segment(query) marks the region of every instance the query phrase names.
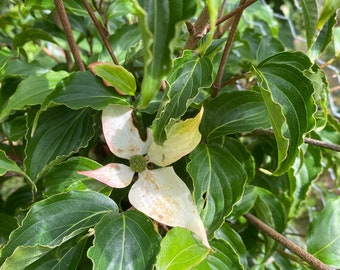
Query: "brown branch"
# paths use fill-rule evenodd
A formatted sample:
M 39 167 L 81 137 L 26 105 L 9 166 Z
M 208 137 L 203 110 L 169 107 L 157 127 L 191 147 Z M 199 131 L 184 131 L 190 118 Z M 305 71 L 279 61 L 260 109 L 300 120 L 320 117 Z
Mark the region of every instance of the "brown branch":
M 104 31 L 96 17 L 87 0 L 83 0 L 83 3 L 94 24 L 100 35 L 103 41 L 105 46 L 111 57 L 113 61 L 116 65 L 119 65 L 119 63 L 112 49 Z
M 304 143 L 320 147 L 332 150 L 338 152 L 340 152 L 340 145 L 330 143 L 314 139 L 308 138 L 304 138 Z M 274 135 L 274 131 L 272 130 L 266 130 L 258 129 L 254 131 L 253 134 L 268 135 Z
M 186 43 L 184 47 L 184 49 L 188 49 L 192 50 L 196 48 L 198 42 L 207 32 L 207 28 L 210 17 L 209 16 L 209 12 L 207 6 L 205 6 L 194 24 L 189 23 L 191 22 L 186 22 L 187 27 L 190 34 Z
M 212 86 L 212 97 L 216 97 L 216 96 L 218 92 L 221 88 L 221 84 L 224 70 L 231 48 L 232 44 L 233 41 L 235 36 L 239 21 L 240 21 L 243 10 L 242 8 L 235 16 L 233 22 L 227 41 L 223 52 L 218 71 L 214 82 Z M 240 5 L 244 4 L 245 0 L 241 0 Z
M 80 71 L 85 71 L 85 67 L 82 61 L 77 45 L 73 36 L 71 26 L 67 16 L 66 11 L 64 7 L 63 2 L 62 0 L 54 0 L 59 18 L 65 33 L 69 46 L 74 58 L 75 62 L 77 66 Z
M 281 245 L 285 247 L 298 256 L 306 262 L 313 267 L 318 270 L 335 270 L 335 268 L 328 266 L 312 255 L 287 238 L 285 237 L 281 234 L 277 232 L 252 214 L 248 213 L 244 215 L 246 219 L 258 228 L 264 233 L 281 244 Z

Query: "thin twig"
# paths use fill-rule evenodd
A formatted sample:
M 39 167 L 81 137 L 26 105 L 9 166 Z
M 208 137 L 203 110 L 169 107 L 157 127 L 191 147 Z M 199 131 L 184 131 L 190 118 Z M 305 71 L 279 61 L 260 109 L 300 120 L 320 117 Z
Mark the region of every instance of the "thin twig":
M 235 36 L 239 21 L 240 21 L 243 10 L 242 8 L 237 14 L 236 12 L 234 19 L 228 38 L 223 52 L 218 71 L 216 77 L 215 81 L 212 86 L 212 97 L 215 97 L 220 89 L 224 70 L 227 61 L 231 48 L 233 40 Z M 240 5 L 244 4 L 245 0 L 241 0 Z
M 282 245 L 298 256 L 306 262 L 313 267 L 318 270 L 335 270 L 335 268 L 328 266 L 312 255 L 287 238 L 285 237 L 281 234 L 277 232 L 252 214 L 248 213 L 244 215 L 246 219 L 258 228 L 264 233 L 281 244 Z
M 250 0 L 242 3 L 235 9 L 224 16 L 220 18 L 216 21 L 216 26 L 217 26 L 225 21 L 229 19 L 240 12 L 247 8 L 249 6 L 256 2 L 258 0 Z M 209 30 L 209 27 L 208 28 Z
M 330 143 L 314 139 L 308 138 L 304 138 L 304 143 L 328 149 L 338 152 L 340 152 L 340 145 Z M 266 130 L 258 129 L 253 132 L 253 134 L 256 134 L 270 135 L 274 135 L 274 131 L 272 130 Z
M 67 16 L 67 14 L 63 4 L 63 0 L 54 0 L 54 1 L 57 11 L 59 17 L 64 30 L 65 34 L 76 64 L 79 70 L 81 71 L 85 71 L 85 67 L 82 61 L 77 45 L 73 36 L 71 26 Z
M 111 57 L 113 61 L 116 65 L 119 65 L 119 63 L 112 49 L 104 31 L 96 17 L 87 0 L 83 0 L 83 3 L 94 24 L 100 35 L 103 41 L 105 46 Z

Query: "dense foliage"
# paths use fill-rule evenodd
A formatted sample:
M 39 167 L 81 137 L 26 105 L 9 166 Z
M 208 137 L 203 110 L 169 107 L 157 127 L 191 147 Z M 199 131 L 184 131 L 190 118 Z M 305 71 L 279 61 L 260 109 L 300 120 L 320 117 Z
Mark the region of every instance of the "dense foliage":
M 340 268 L 340 167 L 340 128 L 336 94 L 339 89 L 340 28 L 336 21 L 340 0 L 265 1 L 247 0 L 190 0 L 105 0 L 101 1 L 73 0 L 1 0 L 0 8 L 0 269 L 281 269 Z M 143 142 L 152 135 L 152 146 L 129 161 L 114 147 L 122 147 L 136 135 L 111 138 L 130 120 Z M 100 176 L 86 172 L 108 167 L 112 168 L 131 168 L 127 183 L 117 188 L 116 177 L 106 171 Z M 148 187 L 152 180 L 162 182 L 163 187 Z M 265 223 L 274 229 L 274 235 L 264 229 Z M 203 223 L 209 242 L 205 242 L 205 234 L 198 225 Z M 309 253 L 296 253 L 296 246 L 301 247 Z M 288 238 L 294 241 L 293 247 L 289 246 Z

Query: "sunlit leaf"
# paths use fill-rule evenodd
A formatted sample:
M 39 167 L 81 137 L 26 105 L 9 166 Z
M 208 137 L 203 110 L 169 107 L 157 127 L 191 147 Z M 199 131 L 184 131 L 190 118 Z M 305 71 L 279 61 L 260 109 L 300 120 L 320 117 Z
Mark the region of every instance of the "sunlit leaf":
M 152 266 L 156 259 L 156 255 L 159 251 L 160 239 L 160 235 L 155 231 L 151 220 L 141 213 L 137 211 L 128 211 L 121 214 L 113 212 L 107 213 L 94 228 L 95 231 L 94 236 L 95 236 L 94 245 L 89 249 L 88 254 L 89 258 L 93 261 L 94 267 L 93 269 L 98 270 L 107 269 L 105 270 L 124 269 L 152 269 Z
M 64 78 L 68 76 L 68 73 L 64 71 L 60 71 L 56 72 L 52 71 L 48 71 L 47 73 L 38 76 L 36 75 L 31 76 L 23 80 L 18 86 L 16 91 L 10 98 L 8 102 L 6 107 L 1 111 L 0 116 L 0 121 L 7 117 L 14 110 L 22 110 L 26 106 L 31 105 L 42 104 L 42 103 L 46 96 L 52 92 L 59 81 Z
M 315 33 L 317 29 L 316 26 L 317 26 L 318 16 L 318 10 L 317 1 L 315 0 L 301 0 L 300 2 L 302 9 L 304 21 L 305 29 L 307 40 L 307 47 L 310 48 L 314 40 Z
M 297 52 L 290 53 L 288 52 L 283 52 L 268 58 L 261 62 L 255 69 L 257 75 L 260 82 L 261 92 L 269 114 L 277 143 L 278 151 L 278 166 L 273 174 L 279 175 L 287 171 L 294 162 L 299 152 L 299 147 L 303 142 L 304 135 L 310 131 L 315 125 L 315 120 L 313 116 L 316 111 L 316 106 L 313 99 L 314 87 L 313 82 L 303 75 L 303 71 L 310 68 L 312 65 L 309 60 L 304 54 Z
M 315 218 L 310 225 L 308 232 L 307 239 L 307 250 L 314 256 L 318 258 L 326 264 L 334 266 L 338 268 L 340 267 L 340 232 L 339 228 L 340 220 L 340 198 L 328 199 L 324 208 Z
M 205 109 L 200 129 L 204 137 L 209 140 L 225 135 L 251 131 L 257 128 L 268 129 L 271 125 L 270 120 L 266 112 L 266 107 L 261 94 L 251 91 L 232 91 L 220 95 L 214 99 L 208 102 L 204 106 Z
M 160 252 L 157 257 L 157 261 L 156 265 L 157 269 L 162 270 L 192 269 L 192 267 L 200 263 L 203 259 L 207 257 L 209 253 L 209 249 L 203 246 L 193 238 L 191 232 L 183 228 L 174 228 L 168 232 L 164 238 L 161 243 L 161 248 Z
M 216 231 L 215 235 L 215 239 L 211 241 L 213 251 L 199 266 L 192 268 L 196 270 L 215 269 L 231 269 L 236 270 L 243 269 L 247 269 L 247 253 L 246 248 L 239 234 L 232 229 L 226 222 L 220 229 Z
M 14 172 L 25 175 L 24 174 L 24 173 L 20 167 L 12 160 L 7 157 L 6 152 L 0 149 L 0 176 L 1 176 L 8 172 Z
M 41 114 L 37 127 L 32 137 L 28 134 L 29 137 L 27 146 L 25 150 L 26 156 L 24 163 L 26 168 L 26 172 L 32 179 L 36 179 L 37 176 L 42 173 L 43 169 L 50 163 L 60 158 L 64 158 L 79 150 L 81 148 L 86 146 L 94 133 L 93 127 L 94 123 L 91 110 L 87 109 L 83 110 L 75 111 L 63 106 L 57 106 L 46 111 Z
M 99 193 L 90 191 L 82 192 L 73 191 L 69 193 L 64 193 L 53 196 L 34 204 L 28 212 L 26 217 L 19 228 L 12 232 L 9 241 L 2 249 L 2 256 L 0 259 L 3 269 L 15 269 L 19 264 L 21 269 L 35 261 L 54 248 L 60 245 L 66 241 L 84 232 L 95 224 L 107 213 L 112 211 L 117 212 L 119 207 L 108 197 Z
M 337 10 L 339 7 L 340 9 L 340 1 L 338 0 L 325 0 L 322 6 L 321 14 L 320 14 L 317 26 L 320 30 L 323 26 L 329 19 Z
M 100 78 L 98 78 L 89 71 L 84 72 L 77 72 L 66 78 L 59 83 L 56 88 L 52 93 L 44 102 L 43 106 L 47 107 L 50 102 L 57 104 L 61 104 L 65 105 L 70 108 L 77 110 L 83 108 L 90 107 L 97 110 L 102 110 L 107 106 L 112 103 L 127 104 L 124 97 L 119 95 L 115 92 L 114 88 L 108 87 L 102 83 Z
M 96 62 L 98 63 L 92 63 L 89 67 L 94 74 L 100 77 L 104 80 L 104 85 L 111 86 L 115 87 L 119 94 L 123 94 L 130 95 L 134 95 L 136 88 L 136 82 L 133 75 L 122 66 L 118 66 L 112 63 L 106 62 L 108 63 L 102 63 Z
M 237 140 L 225 138 L 225 143 L 223 140 L 199 145 L 190 155 L 191 162 L 188 165 L 187 169 L 194 181 L 194 198 L 206 228 L 209 236 L 223 223 L 225 217 L 230 214 L 234 204 L 240 199 L 245 189 L 245 185 L 249 179 L 251 172 L 247 172 L 248 163 L 251 158 L 249 154 Z M 229 150 L 234 143 L 239 148 L 243 149 L 239 153 L 233 152 Z
M 177 35 L 178 24 L 189 18 L 195 14 L 197 6 L 196 1 L 190 1 L 185 3 L 180 0 L 168 0 L 164 1 L 150 0 L 139 0 L 137 5 L 137 0 L 134 0 L 136 7 L 139 11 L 138 15 L 144 46 L 144 76 L 142 84 L 142 95 L 141 106 L 146 107 L 159 90 L 161 83 L 165 76 L 169 73 L 172 63 L 171 59 L 174 48 L 172 41 Z
M 171 127 L 175 123 L 183 116 L 188 108 L 199 94 L 201 88 L 208 87 L 212 84 L 212 64 L 209 58 L 195 56 L 191 51 L 185 51 L 182 57 L 175 60 L 173 69 L 172 69 L 168 79 L 170 86 L 169 90 L 167 91 L 160 107 L 156 118 L 153 123 L 154 129 L 154 139 L 157 144 L 162 144 L 166 138 L 166 133 Z
M 16 35 L 13 41 L 13 44 L 15 48 L 17 48 L 24 45 L 26 43 L 30 41 L 37 41 L 44 40 L 49 42 L 56 43 L 56 42 L 53 37 L 53 36 L 48 33 L 44 31 L 39 29 L 30 28 Z

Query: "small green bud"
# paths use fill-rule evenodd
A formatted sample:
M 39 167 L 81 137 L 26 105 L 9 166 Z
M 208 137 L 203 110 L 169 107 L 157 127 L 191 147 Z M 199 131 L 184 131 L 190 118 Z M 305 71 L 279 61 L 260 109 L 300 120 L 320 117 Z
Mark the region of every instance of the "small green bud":
M 139 155 L 135 155 L 131 157 L 129 161 L 131 170 L 135 172 L 139 173 L 145 170 L 147 165 L 146 160 L 143 156 Z

